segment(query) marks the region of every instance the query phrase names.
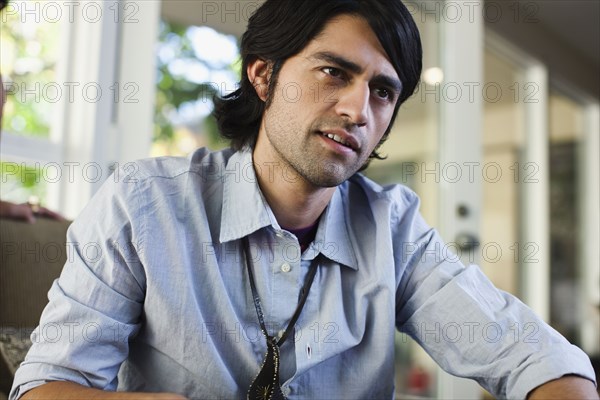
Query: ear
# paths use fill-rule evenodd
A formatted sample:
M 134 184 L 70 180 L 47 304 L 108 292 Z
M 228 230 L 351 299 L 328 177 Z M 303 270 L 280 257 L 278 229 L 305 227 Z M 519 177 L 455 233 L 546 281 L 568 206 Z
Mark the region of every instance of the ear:
M 248 64 L 247 71 L 247 75 L 249 80 L 254 87 L 259 98 L 264 102 L 267 100 L 267 96 L 268 92 L 270 75 L 271 71 L 271 64 L 264 60 L 258 58 Z

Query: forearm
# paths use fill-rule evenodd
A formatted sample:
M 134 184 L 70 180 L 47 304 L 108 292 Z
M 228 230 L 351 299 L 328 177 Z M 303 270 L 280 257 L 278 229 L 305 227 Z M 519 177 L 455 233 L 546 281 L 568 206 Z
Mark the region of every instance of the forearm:
M 594 385 L 591 381 L 577 376 L 564 376 L 564 377 L 551 381 L 534 389 L 528 396 L 528 400 L 555 399 L 599 399 L 598 394 Z
M 35 388 L 25 393 L 21 398 L 24 400 L 59 400 L 57 399 L 68 400 L 82 399 L 91 400 L 127 400 L 131 399 L 140 400 L 186 400 L 183 396 L 177 394 L 165 393 L 145 393 L 123 392 L 111 392 L 85 387 L 75 383 L 69 382 L 51 382 Z

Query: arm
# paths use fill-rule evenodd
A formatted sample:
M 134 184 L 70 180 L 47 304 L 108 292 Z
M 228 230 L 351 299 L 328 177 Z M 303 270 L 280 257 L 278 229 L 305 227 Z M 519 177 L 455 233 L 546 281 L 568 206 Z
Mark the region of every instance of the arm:
M 5 217 L 7 218 L 26 221 L 30 223 L 34 223 L 35 219 L 34 214 L 31 208 L 27 203 L 19 204 L 15 204 L 8 202 L 0 201 L 0 217 Z
M 599 399 L 598 393 L 597 393 L 593 383 L 586 379 L 576 376 L 564 376 L 564 377 L 548 382 L 536 388 L 528 395 L 527 399 L 531 400 L 546 399 L 564 399 L 568 398 L 573 399 Z
M 137 200 L 130 195 L 132 189 L 114 184 L 103 186 L 91 202 L 81 213 L 81 217 L 71 225 L 67 233 L 68 256 L 60 277 L 53 282 L 48 294 L 49 303 L 42 312 L 39 325 L 32 335 L 32 346 L 23 362 L 15 374 L 13 385 L 9 399 L 15 399 L 36 385 L 30 384 L 50 381 L 73 382 L 81 385 L 113 391 L 117 388 L 117 376 L 119 369 L 129 352 L 129 342 L 140 330 L 145 290 L 145 278 L 143 266 L 133 245 L 138 239 L 138 229 L 130 219 L 139 216 L 130 209 L 139 209 Z M 45 398 L 58 398 L 49 393 Z
M 176 394 L 168 393 L 110 392 L 89 388 L 70 382 L 51 382 L 28 391 L 20 399 L 27 400 L 38 400 L 57 399 L 59 398 L 67 400 L 71 399 L 108 400 L 126 400 L 130 399 L 141 400 L 185 400 L 184 397 Z
M 398 253 L 407 256 L 407 268 L 397 290 L 397 327 L 412 336 L 444 370 L 454 375 L 474 379 L 495 396 L 505 398 L 524 398 L 536 388 L 542 388 L 546 383 L 567 375 L 576 375 L 594 382 L 594 373 L 588 357 L 582 350 L 572 345 L 531 310 L 512 295 L 498 290 L 476 266 L 463 267 L 456 256 L 443 251 L 444 245 L 438 235 L 427 232 L 420 236 L 414 233 L 410 236 L 400 237 L 400 244 L 407 243 L 412 247 L 406 247 L 411 253 L 399 246 Z M 425 225 L 419 221 L 414 226 Z
M 61 215 L 46 208 L 37 205 L 33 206 L 28 203 L 16 204 L 4 201 L 0 201 L 0 217 L 26 221 L 34 224 L 36 216 L 44 217 L 54 219 L 60 221 L 64 221 L 64 219 Z

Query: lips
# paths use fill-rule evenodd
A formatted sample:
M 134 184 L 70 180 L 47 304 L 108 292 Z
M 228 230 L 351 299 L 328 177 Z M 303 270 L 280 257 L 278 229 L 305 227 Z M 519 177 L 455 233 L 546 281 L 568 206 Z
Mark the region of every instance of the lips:
M 357 151 L 360 147 L 358 142 L 353 136 L 349 134 L 344 130 L 335 129 L 333 130 L 329 130 L 319 131 L 320 134 L 334 141 L 355 151 Z

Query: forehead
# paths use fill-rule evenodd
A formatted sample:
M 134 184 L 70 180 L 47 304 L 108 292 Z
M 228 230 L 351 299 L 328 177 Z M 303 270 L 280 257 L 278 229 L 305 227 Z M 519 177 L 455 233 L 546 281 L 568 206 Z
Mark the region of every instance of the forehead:
M 379 72 L 397 78 L 397 74 L 387 54 L 376 35 L 366 20 L 359 16 L 343 14 L 330 19 L 324 26 L 321 32 L 307 44 L 305 48 L 301 53 L 305 56 L 309 57 L 315 54 L 325 52 L 334 52 L 355 63 L 364 67 L 370 65 L 378 68 Z

